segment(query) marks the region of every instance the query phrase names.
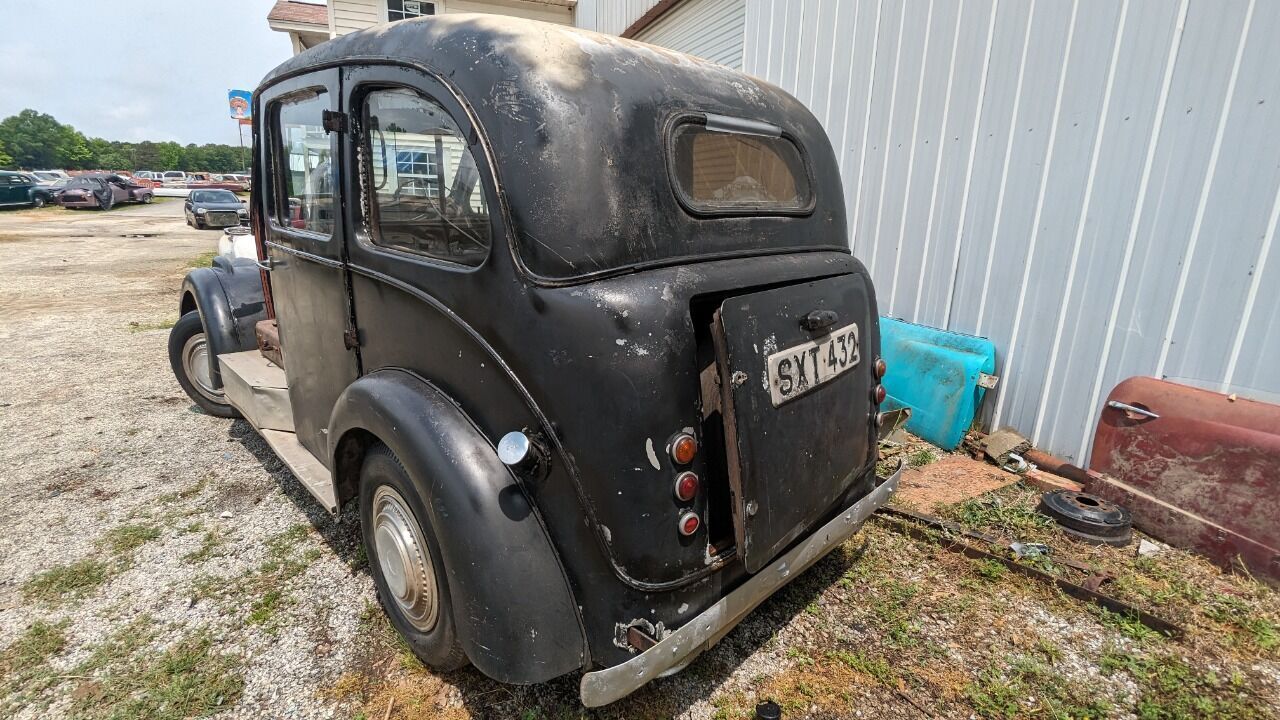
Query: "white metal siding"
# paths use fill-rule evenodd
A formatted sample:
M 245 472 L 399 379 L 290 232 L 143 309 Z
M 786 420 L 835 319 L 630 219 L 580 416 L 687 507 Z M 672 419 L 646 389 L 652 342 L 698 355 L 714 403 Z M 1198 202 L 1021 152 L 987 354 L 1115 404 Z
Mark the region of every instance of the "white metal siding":
M 579 0 L 575 8 L 576 24 L 585 29 L 616 35 L 620 35 L 646 12 L 657 4 L 661 0 Z
M 635 39 L 701 57 L 735 69 L 742 69 L 745 14 L 745 0 L 686 0 L 675 6 L 638 34 Z
M 999 349 L 1000 388 L 988 401 L 989 424 L 1018 427 L 1042 446 L 1079 462 L 1085 460 L 1098 410 L 1111 386 L 1131 375 L 1152 375 L 1275 401 L 1280 393 L 1280 250 L 1273 251 L 1280 217 L 1280 28 L 1280 3 L 1263 0 L 1079 0 L 1068 2 L 1025 0 L 747 0 L 745 70 L 780 85 L 807 103 L 826 127 L 841 163 L 852 247 L 874 274 L 882 312 L 930 325 L 991 337 Z

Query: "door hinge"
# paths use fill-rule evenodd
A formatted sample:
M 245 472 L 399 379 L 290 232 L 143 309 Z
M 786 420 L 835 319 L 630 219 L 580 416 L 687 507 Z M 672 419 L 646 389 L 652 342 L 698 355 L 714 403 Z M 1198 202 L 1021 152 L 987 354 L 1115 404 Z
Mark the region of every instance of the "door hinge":
M 344 133 L 348 131 L 349 124 L 347 115 L 340 112 L 325 109 L 322 113 L 322 125 L 326 133 L 337 132 Z
M 359 336 L 357 328 L 346 328 L 343 334 L 344 345 L 347 350 L 355 350 L 359 345 Z

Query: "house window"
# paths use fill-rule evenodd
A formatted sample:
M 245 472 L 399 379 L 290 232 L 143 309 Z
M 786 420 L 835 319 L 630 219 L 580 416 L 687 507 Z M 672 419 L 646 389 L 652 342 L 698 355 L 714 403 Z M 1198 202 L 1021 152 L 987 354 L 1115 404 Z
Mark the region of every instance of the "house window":
M 387 16 L 389 21 L 393 21 L 435 14 L 435 3 L 418 0 L 387 0 Z

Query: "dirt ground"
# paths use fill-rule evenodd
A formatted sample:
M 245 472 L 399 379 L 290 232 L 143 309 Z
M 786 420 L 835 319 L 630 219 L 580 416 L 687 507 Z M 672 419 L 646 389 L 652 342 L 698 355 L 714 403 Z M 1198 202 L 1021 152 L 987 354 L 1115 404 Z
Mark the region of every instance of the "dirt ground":
M 910 540 L 881 518 L 756 611 L 746 622 L 679 675 L 659 681 L 602 712 L 588 713 L 576 703 L 576 676 L 535 687 L 503 687 L 468 669 L 442 676 L 429 674 L 395 639 L 377 606 L 352 511 L 336 521 L 325 515 L 247 424 L 208 417 L 193 407 L 172 378 L 165 350 L 183 272 L 215 248 L 218 234 L 185 228 L 178 200 L 101 212 L 60 210 L 0 212 L 0 494 L 0 718 L 177 718 L 212 715 L 222 718 L 749 718 L 756 701 L 774 698 L 791 718 L 1212 718 L 1275 718 L 1280 697 L 1280 604 L 1274 591 L 1173 549 L 1138 558 L 1134 548 L 1095 548 L 1070 542 L 1032 511 L 1036 494 L 1016 484 L 939 510 L 949 519 L 1012 540 L 1047 542 L 1056 553 L 1038 565 L 1058 574 L 1070 573 L 1056 558 L 1072 555 L 1110 574 L 1103 589 L 1185 627 L 1185 638 L 1169 639 L 1126 617 L 1105 613 L 990 562 L 976 562 L 946 550 L 949 539 Z M 903 453 L 925 479 L 942 454 L 920 446 Z

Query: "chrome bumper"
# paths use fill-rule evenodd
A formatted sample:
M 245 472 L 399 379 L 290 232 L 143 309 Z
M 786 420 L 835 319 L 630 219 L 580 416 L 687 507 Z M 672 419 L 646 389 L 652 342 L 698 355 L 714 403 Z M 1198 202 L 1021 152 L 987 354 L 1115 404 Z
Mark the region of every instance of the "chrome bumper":
M 748 580 L 741 586 L 646 651 L 623 663 L 583 675 L 580 686 L 581 702 L 587 707 L 599 707 L 619 700 L 693 656 L 714 645 L 738 624 L 756 607 L 788 582 L 857 532 L 868 517 L 886 503 L 897 487 L 905 465 L 901 461 L 894 473 L 871 492 Z

